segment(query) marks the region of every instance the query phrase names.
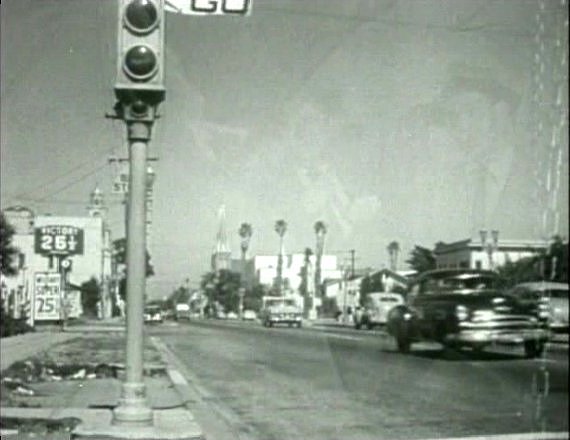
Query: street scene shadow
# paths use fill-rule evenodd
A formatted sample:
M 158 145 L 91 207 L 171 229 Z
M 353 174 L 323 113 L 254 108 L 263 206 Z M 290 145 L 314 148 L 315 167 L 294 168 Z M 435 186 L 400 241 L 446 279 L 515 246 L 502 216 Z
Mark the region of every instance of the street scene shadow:
M 418 349 L 414 350 L 413 347 L 410 355 L 423 358 L 450 361 L 508 361 L 525 359 L 524 355 L 510 352 L 488 351 L 466 350 L 436 349 Z
M 525 359 L 524 354 L 515 352 L 494 350 L 484 351 L 468 350 L 470 349 L 458 350 L 446 349 L 441 347 L 419 348 L 412 347 L 408 354 L 404 354 L 398 351 L 396 347 L 392 347 L 387 344 L 380 348 L 382 352 L 396 355 L 455 362 L 468 361 L 488 361 L 488 362 L 521 360 Z

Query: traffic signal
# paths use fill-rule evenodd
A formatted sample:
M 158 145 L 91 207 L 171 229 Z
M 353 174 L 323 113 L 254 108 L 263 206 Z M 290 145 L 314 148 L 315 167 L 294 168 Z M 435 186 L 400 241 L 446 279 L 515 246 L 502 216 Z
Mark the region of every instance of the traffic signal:
M 118 40 L 117 79 L 115 86 L 115 92 L 117 99 L 129 109 L 133 107 L 134 112 L 149 105 L 153 106 L 164 100 L 165 91 L 164 82 L 164 32 L 165 28 L 164 9 L 164 0 L 119 0 Z

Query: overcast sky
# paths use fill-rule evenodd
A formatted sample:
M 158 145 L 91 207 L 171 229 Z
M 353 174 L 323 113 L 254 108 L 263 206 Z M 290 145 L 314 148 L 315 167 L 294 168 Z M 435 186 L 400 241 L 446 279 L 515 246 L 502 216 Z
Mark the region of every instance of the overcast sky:
M 543 36 L 537 42 L 539 1 L 518 0 L 378 0 L 255 0 L 250 17 L 195 17 L 167 14 L 166 84 L 167 97 L 154 130 L 150 154 L 158 157 L 151 249 L 157 275 L 148 283 L 151 295 L 166 295 L 188 276 L 195 283 L 208 268 L 215 240 L 218 207 L 225 203 L 229 243 L 235 255 L 239 255 L 238 227 L 243 221 L 253 224 L 252 253 L 276 253 L 279 239 L 273 228 L 276 219 L 287 220 L 286 252 L 300 252 L 315 245 L 313 223 L 320 219 L 329 226 L 325 249 L 344 259 L 355 248 L 358 266 L 381 267 L 388 262 L 387 245 L 395 239 L 402 246 L 401 267 L 414 243 L 431 248 L 435 242 L 477 238 L 479 229 L 498 229 L 503 239 L 540 239 L 545 235 L 539 220 L 541 206 L 553 196 L 562 234 L 568 237 L 568 147 L 567 124 L 552 149 L 550 142 L 552 126 L 561 122 L 550 106 L 537 107 L 532 101 L 539 83 L 544 101 L 555 102 L 556 82 L 563 70 L 560 51 L 551 50 L 558 37 L 567 53 L 568 40 L 559 0 L 544 2 L 550 13 Z M 110 155 L 126 157 L 124 124 L 103 118 L 112 109 L 116 54 L 116 1 L 107 0 L 3 0 L 1 9 L 1 206 L 26 205 L 40 214 L 86 215 L 85 202 L 97 183 L 106 194 L 114 238 L 124 235 L 120 196 L 109 193 L 117 170 L 106 163 Z M 546 73 L 538 81 L 533 80 L 535 57 L 543 41 Z M 543 191 L 538 183 L 560 170 L 560 184 Z M 546 136 L 536 137 L 540 120 Z M 568 109 L 566 86 L 561 107 Z

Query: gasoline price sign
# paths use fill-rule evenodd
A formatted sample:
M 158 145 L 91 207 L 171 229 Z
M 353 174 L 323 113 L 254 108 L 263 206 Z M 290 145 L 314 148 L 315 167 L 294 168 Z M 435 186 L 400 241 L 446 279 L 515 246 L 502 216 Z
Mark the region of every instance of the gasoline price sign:
M 53 225 L 51 226 L 44 226 L 35 228 L 35 253 L 46 255 L 73 255 L 77 254 L 82 255 L 84 246 L 84 230 L 74 226 L 62 225 Z
M 34 320 L 57 320 L 61 319 L 60 311 L 61 301 L 61 274 L 53 272 L 36 272 L 34 279 Z

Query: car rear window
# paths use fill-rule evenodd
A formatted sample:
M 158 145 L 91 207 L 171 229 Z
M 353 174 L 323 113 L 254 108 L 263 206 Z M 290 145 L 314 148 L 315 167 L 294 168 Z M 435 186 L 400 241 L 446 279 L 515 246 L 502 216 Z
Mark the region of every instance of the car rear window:
M 568 299 L 569 297 L 569 292 L 568 290 L 560 289 L 548 289 L 543 292 L 542 295 L 546 297 L 561 299 Z
M 423 294 L 446 292 L 468 291 L 479 290 L 486 290 L 495 288 L 497 284 L 497 279 L 493 277 L 479 275 L 477 274 L 461 274 L 452 276 L 433 279 L 428 279 L 423 282 L 421 290 Z

